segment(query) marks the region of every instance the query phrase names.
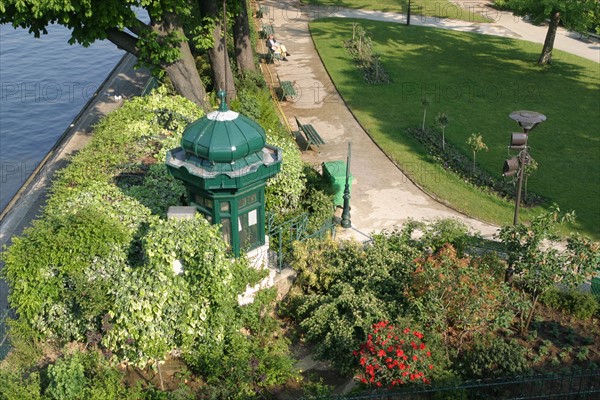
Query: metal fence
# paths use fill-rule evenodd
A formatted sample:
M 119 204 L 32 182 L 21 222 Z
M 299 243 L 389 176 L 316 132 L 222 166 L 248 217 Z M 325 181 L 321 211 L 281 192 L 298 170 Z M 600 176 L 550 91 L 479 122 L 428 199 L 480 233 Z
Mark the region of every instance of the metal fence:
M 6 321 L 9 315 L 9 310 L 0 313 L 0 361 L 2 361 L 10 351 L 10 343 L 8 339 L 8 327 Z
M 600 369 L 577 371 L 567 374 L 544 374 L 485 380 L 472 381 L 454 385 L 424 385 L 417 387 L 407 387 L 402 390 L 390 391 L 374 391 L 351 395 L 333 395 L 317 397 L 306 397 L 302 400 L 406 400 L 445 399 L 520 399 L 525 400 L 529 399 L 594 400 L 600 399 Z
M 267 218 L 266 225 L 267 235 L 271 237 L 275 248 L 276 247 L 278 268 L 281 273 L 287 254 L 289 255 L 291 245 L 295 241 L 300 241 L 312 238 L 322 238 L 328 235 L 335 237 L 335 229 L 336 225 L 333 220 L 325 221 L 321 227 L 312 233 L 308 228 L 309 222 L 309 213 L 305 212 L 286 221 L 277 223 L 274 214 L 267 214 Z

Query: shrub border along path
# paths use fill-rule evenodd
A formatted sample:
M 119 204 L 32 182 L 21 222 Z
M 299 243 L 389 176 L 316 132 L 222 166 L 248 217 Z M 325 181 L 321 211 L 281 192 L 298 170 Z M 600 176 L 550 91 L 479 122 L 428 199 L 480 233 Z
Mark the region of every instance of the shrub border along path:
M 310 9 L 305 9 L 293 19 L 289 19 L 289 10 L 294 8 L 291 2 L 285 1 L 275 8 L 272 17 L 280 39 L 288 43 L 293 55 L 288 63 L 275 67 L 282 79 L 292 80 L 299 89 L 299 97 L 283 105 L 283 110 L 292 127 L 294 116 L 313 125 L 322 135 L 328 144 L 321 147 L 318 154 L 311 152 L 305 153 L 305 159 L 316 164 L 326 161 L 346 159 L 347 142 L 351 141 L 353 146 L 352 161 L 352 171 L 354 178 L 351 203 L 354 232 L 359 239 L 363 239 L 371 231 L 391 228 L 411 218 L 419 220 L 426 219 L 455 217 L 461 219 L 474 229 L 479 230 L 484 236 L 491 236 L 497 231 L 496 227 L 467 217 L 445 206 L 425 194 L 410 182 L 409 178 L 398 170 L 374 144 L 354 118 L 336 91 L 315 50 L 308 29 L 308 22 L 314 15 Z M 435 26 L 455 27 L 459 25 L 466 31 L 490 32 L 507 36 L 516 36 L 514 32 L 497 24 L 472 24 L 430 19 L 421 22 Z M 599 53 L 593 46 L 567 37 L 562 31 L 557 39 L 556 47 L 566 46 L 579 52 L 588 52 L 588 59 Z M 425 175 L 435 183 L 440 180 L 440 170 L 419 167 L 415 165 L 403 165 L 408 173 Z M 371 12 L 360 10 L 354 14 L 372 19 L 384 19 L 395 14 Z M 506 219 L 500 223 L 511 223 L 513 206 L 505 203 Z M 543 27 L 533 27 L 521 20 L 519 29 L 545 30 Z M 341 10 L 332 16 L 350 17 L 353 10 Z M 373 116 L 366 122 L 376 124 L 377 117 Z M 402 18 L 396 18 L 396 22 L 402 22 Z

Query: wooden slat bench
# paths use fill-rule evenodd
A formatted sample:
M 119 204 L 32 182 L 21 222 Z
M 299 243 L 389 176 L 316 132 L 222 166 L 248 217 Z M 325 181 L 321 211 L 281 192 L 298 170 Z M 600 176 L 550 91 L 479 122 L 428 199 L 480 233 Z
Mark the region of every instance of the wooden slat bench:
M 291 81 L 281 81 L 279 76 L 277 73 L 277 77 L 279 84 L 281 92 L 280 101 L 281 101 L 288 96 L 292 97 L 297 95 L 296 91 Z
M 311 124 L 301 124 L 297 117 L 295 117 L 298 128 L 300 133 L 303 133 L 307 141 L 307 145 L 305 151 L 309 148 L 312 143 L 318 147 L 326 143 L 316 130 Z

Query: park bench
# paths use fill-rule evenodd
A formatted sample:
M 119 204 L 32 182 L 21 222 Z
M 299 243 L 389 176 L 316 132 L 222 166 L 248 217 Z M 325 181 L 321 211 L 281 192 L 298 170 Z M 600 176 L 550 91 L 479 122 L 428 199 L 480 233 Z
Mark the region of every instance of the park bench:
M 272 34 L 274 35 L 275 34 L 273 25 L 269 24 L 265 24 L 267 25 L 262 25 L 262 31 L 261 29 L 262 35 L 262 37 L 266 39 L 267 38 Z
M 291 81 L 281 81 L 281 80 L 278 74 L 277 73 L 277 77 L 281 92 L 280 101 L 289 96 L 292 97 L 297 95 L 296 91 Z
M 257 14 L 256 12 L 257 18 L 264 18 L 262 17 L 266 14 L 269 14 L 269 7 L 266 5 L 258 5 Z
M 272 48 L 268 48 L 267 51 L 267 53 L 265 55 L 266 63 L 268 64 L 272 63 L 273 65 L 275 60 L 281 60 L 281 58 L 280 53 L 275 53 Z
M 312 143 L 318 147 L 326 143 L 316 130 L 311 124 L 301 124 L 297 117 L 295 117 L 297 125 L 299 130 L 298 132 L 304 134 L 307 142 L 307 147 L 306 145 L 305 152 L 309 148 Z

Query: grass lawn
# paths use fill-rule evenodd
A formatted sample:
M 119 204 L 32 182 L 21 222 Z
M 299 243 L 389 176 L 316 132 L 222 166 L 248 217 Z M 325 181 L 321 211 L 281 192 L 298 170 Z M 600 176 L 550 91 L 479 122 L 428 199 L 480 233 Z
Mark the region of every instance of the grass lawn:
M 530 155 L 539 163 L 539 168 L 529 179 L 528 188 L 550 200 L 544 206 L 557 203 L 563 211 L 576 210 L 577 222 L 566 229 L 580 231 L 596 239 L 600 238 L 600 70 L 598 63 L 555 50 L 552 68 L 540 68 L 535 65 L 542 45 L 505 38 L 439 29 L 363 20 L 327 19 L 311 23 L 310 28 L 317 48 L 339 92 L 367 131 L 404 170 L 430 193 L 470 215 L 499 224 L 512 223 L 514 203 L 483 194 L 443 170 L 425 153 L 423 147 L 405 133 L 405 128 L 421 125 L 423 116 L 422 97 L 426 96 L 429 101 L 426 124 L 433 125 L 435 116 L 444 111 L 450 120 L 445 132 L 446 140 L 470 155 L 466 140 L 471 133 L 480 133 L 491 151 L 477 154 L 477 161 L 489 172 L 500 177 L 504 160 L 509 157 L 507 147 L 511 132 L 520 132 L 520 127 L 507 116 L 514 110 L 532 110 L 545 114 L 548 119 L 529 134 Z M 353 22 L 359 22 L 373 41 L 374 51 L 382 55 L 382 65 L 394 82 L 387 85 L 368 85 L 343 47 L 343 41 L 350 38 Z M 540 210 L 522 210 L 521 216 L 526 219 Z
M 490 22 L 491 19 L 474 12 L 472 8 L 462 8 L 456 4 L 446 0 L 411 0 L 411 10 L 413 15 L 422 15 L 437 18 L 449 18 L 459 20 L 475 22 Z M 408 0 L 305 0 L 304 3 L 321 6 L 371 10 L 389 12 L 406 13 L 408 6 Z

